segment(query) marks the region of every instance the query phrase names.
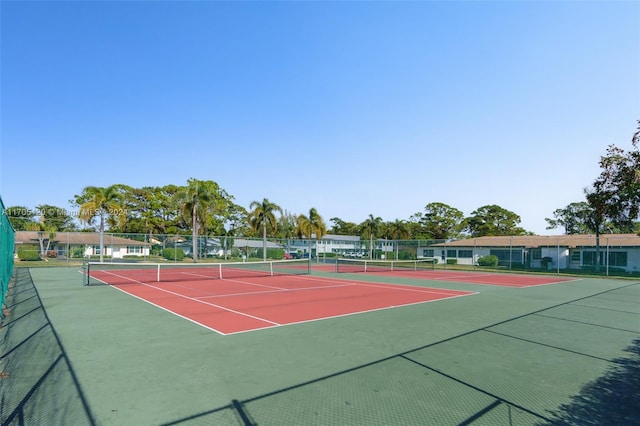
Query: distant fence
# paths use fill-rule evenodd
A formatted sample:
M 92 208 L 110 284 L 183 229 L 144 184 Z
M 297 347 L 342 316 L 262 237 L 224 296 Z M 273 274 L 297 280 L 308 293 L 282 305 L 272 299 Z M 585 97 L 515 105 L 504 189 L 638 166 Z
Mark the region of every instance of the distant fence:
M 594 235 L 528 236 L 503 236 L 472 238 L 456 240 L 418 240 L 362 239 L 357 236 L 328 235 L 319 240 L 292 238 L 268 238 L 265 242 L 261 238 L 233 236 L 199 236 L 195 244 L 190 234 L 104 234 L 101 247 L 99 233 L 68 232 L 19 231 L 16 235 L 17 256 L 22 260 L 35 259 L 75 259 L 103 257 L 107 259 L 142 259 L 164 257 L 171 260 L 179 260 L 183 257 L 192 257 L 195 248 L 199 259 L 243 260 L 249 258 L 310 257 L 325 260 L 340 257 L 406 260 L 426 258 L 434 259 L 438 268 L 475 268 L 487 266 L 485 259 L 492 257 L 495 270 L 545 272 L 625 276 L 640 276 L 640 236 L 632 234 L 621 235 L 609 234 L 601 236 L 597 242 Z

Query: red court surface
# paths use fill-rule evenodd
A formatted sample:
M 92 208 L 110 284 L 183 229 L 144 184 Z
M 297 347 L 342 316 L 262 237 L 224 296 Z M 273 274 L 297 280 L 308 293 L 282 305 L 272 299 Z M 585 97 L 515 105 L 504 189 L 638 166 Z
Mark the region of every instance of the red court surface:
M 430 271 L 427 279 L 434 280 L 453 281 L 477 284 L 493 285 L 523 288 L 535 286 L 554 284 L 570 281 L 575 281 L 575 278 L 547 276 L 526 275 L 499 273 L 465 272 L 460 271 Z
M 309 276 L 254 277 L 231 279 L 210 279 L 174 282 L 155 282 L 133 278 L 121 279 L 131 272 L 96 271 L 91 273 L 94 278 L 113 285 L 117 289 L 186 319 L 224 335 L 354 314 L 475 294 L 471 292 L 439 289 L 402 285 L 373 283 Z
M 445 281 L 475 284 L 504 286 L 522 288 L 534 286 L 554 284 L 570 281 L 575 281 L 577 278 L 562 277 L 539 275 L 532 275 L 500 273 L 493 273 L 469 271 L 445 270 L 401 270 L 387 271 L 373 270 L 365 272 L 353 272 L 358 273 L 378 275 L 393 277 L 410 278 L 425 280 Z M 335 267 L 323 266 L 313 266 L 316 269 L 328 272 L 335 271 Z

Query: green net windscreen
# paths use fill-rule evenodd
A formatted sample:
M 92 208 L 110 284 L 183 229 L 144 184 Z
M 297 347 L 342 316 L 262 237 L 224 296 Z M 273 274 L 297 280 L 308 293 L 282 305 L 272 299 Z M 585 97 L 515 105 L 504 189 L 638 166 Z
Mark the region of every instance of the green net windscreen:
M 5 207 L 0 197 L 0 206 L 1 210 L 0 223 L 0 305 L 4 306 L 5 297 L 8 290 L 9 282 L 13 273 L 14 257 L 15 232 L 6 213 Z

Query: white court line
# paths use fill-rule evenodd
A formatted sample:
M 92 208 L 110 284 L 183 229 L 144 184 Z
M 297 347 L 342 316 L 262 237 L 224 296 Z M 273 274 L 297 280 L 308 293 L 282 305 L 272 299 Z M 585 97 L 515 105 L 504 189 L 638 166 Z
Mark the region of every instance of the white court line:
M 576 279 L 565 280 L 547 283 L 539 284 L 534 284 L 518 287 L 520 288 L 524 288 L 539 287 L 549 285 L 555 285 L 557 284 L 571 282 L 584 280 L 581 278 L 574 278 Z
M 472 281 L 464 281 L 465 278 L 483 277 L 500 277 L 508 275 L 497 273 L 479 273 L 476 275 L 467 274 L 463 275 L 455 275 L 446 277 L 429 278 L 433 280 L 447 281 L 451 279 L 461 279 L 464 284 L 483 284 L 507 287 L 525 288 L 556 284 L 581 280 L 581 278 L 566 280 L 555 281 L 547 283 L 523 285 L 515 283 L 498 283 L 494 281 L 483 281 L 479 279 Z M 533 275 L 529 275 L 526 277 L 531 277 L 538 278 L 538 276 Z M 514 276 L 513 274 L 508 276 Z
M 556 284 L 581 280 L 581 278 L 566 280 L 555 281 L 547 283 L 523 285 L 515 283 L 498 283 L 494 281 L 483 281 L 479 280 L 469 281 L 465 281 L 465 279 L 479 277 L 498 277 L 505 276 L 505 274 L 497 273 L 490 273 L 478 272 L 478 273 L 459 275 L 454 275 L 435 277 L 428 277 L 427 280 L 440 281 L 449 281 L 459 279 L 466 284 L 483 284 L 507 287 L 526 288 L 533 287 Z M 528 275 L 532 277 L 538 277 L 534 275 Z M 510 275 L 514 277 L 514 274 Z
M 101 271 L 106 273 L 171 294 L 244 316 L 252 318 L 272 325 L 233 332 L 225 333 L 149 301 L 146 299 L 127 292 L 113 285 L 116 289 L 147 303 L 224 336 L 251 332 L 269 328 L 313 322 L 327 319 L 344 317 L 383 310 L 432 302 L 478 294 L 478 292 L 464 292 L 464 294 L 452 294 L 451 291 L 460 292 L 454 290 L 448 291 L 440 291 L 407 284 L 398 284 L 384 283 L 376 284 L 347 279 L 320 277 L 308 275 L 296 276 L 296 278 L 307 281 L 334 282 L 341 282 L 345 284 L 328 285 L 317 287 L 293 289 L 288 289 L 238 280 L 225 279 L 221 281 L 229 281 L 275 289 L 274 291 L 256 292 L 249 292 L 248 294 L 297 291 L 302 290 L 340 287 L 359 286 L 408 291 L 427 294 L 443 295 L 444 297 L 432 300 L 426 300 L 403 304 L 357 311 L 336 315 L 328 316 L 282 324 L 211 303 L 177 293 L 149 284 L 113 273 L 109 271 Z M 243 293 L 224 295 L 231 296 L 243 294 Z M 209 296 L 213 298 L 222 296 Z M 107 283 L 94 277 L 98 280 Z
M 324 286 L 314 287 L 294 288 L 292 289 L 286 288 L 271 290 L 250 292 L 234 293 L 214 295 L 205 296 L 201 296 L 201 298 L 219 298 L 226 297 L 239 296 L 259 294 L 267 294 L 285 292 L 289 292 L 309 290 L 322 289 L 328 288 L 347 287 L 352 286 L 348 284 L 338 284 L 336 285 Z
M 238 311 L 218 305 L 204 301 L 165 289 L 146 283 L 123 276 L 107 271 L 102 271 L 124 279 L 129 280 L 142 285 L 146 286 L 186 299 L 214 307 L 233 313 L 268 323 L 275 325 L 281 325 L 281 324 L 259 317 L 249 314 Z M 112 285 L 110 287 L 114 287 L 119 290 L 131 295 L 131 293 L 126 292 L 126 291 Z M 155 305 L 154 303 L 150 302 L 143 298 L 139 297 L 142 300 L 144 300 L 151 304 Z M 182 316 L 172 311 L 164 309 L 179 316 Z
M 293 322 L 278 325 L 281 327 L 292 325 L 308 323 L 320 321 L 328 319 L 347 317 L 364 313 L 379 311 L 420 304 L 425 303 L 436 302 L 444 300 L 473 295 L 479 293 L 467 293 L 469 294 L 449 295 L 450 296 L 437 299 L 421 301 L 403 304 L 370 309 L 360 311 L 356 311 L 348 313 L 329 316 Z M 230 335 L 246 333 L 258 331 L 263 329 L 274 328 L 272 327 L 265 327 L 261 328 L 257 328 L 251 329 L 228 333 L 223 333 L 225 336 Z
M 428 287 L 413 286 L 409 284 L 398 284 L 386 283 L 374 284 L 376 283 L 358 281 L 347 279 L 316 277 L 311 277 L 305 276 L 299 278 L 304 280 L 327 281 L 343 281 L 348 282 L 355 286 L 374 287 L 415 292 L 446 295 L 452 295 L 451 291 L 456 293 L 463 292 L 471 294 L 476 294 L 479 292 L 470 292 L 462 290 L 449 290 L 426 288 Z

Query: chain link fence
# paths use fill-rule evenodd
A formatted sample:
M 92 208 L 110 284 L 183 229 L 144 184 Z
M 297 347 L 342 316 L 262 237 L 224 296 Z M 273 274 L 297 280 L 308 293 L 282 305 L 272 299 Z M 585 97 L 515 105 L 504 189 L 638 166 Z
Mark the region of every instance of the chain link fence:
M 102 237 L 97 233 L 73 232 L 18 231 L 16 235 L 15 257 L 21 261 L 40 260 L 54 263 L 79 261 L 86 259 L 170 260 L 174 262 L 193 258 L 194 252 L 201 261 L 236 261 L 311 257 L 327 263 L 338 257 L 389 260 L 433 259 L 439 269 L 487 269 L 510 272 L 538 272 L 562 274 L 608 276 L 640 276 L 640 236 L 627 234 L 602 236 L 598 239 L 593 236 L 507 236 L 474 238 L 459 240 L 396 240 L 376 239 L 372 241 L 356 237 L 328 235 L 319 240 L 288 238 L 260 238 L 221 236 L 201 236 L 194 242 L 192 235 L 182 234 L 152 235 L 148 234 L 120 234 L 106 233 Z
M 38 294 L 27 268 L 18 268 L 15 272 L 10 293 L 6 300 L 7 310 L 11 313 L 4 318 L 0 332 L 0 425 L 42 425 L 46 424 L 71 425 L 91 425 L 95 423 L 67 356 L 43 308 Z

